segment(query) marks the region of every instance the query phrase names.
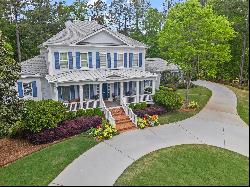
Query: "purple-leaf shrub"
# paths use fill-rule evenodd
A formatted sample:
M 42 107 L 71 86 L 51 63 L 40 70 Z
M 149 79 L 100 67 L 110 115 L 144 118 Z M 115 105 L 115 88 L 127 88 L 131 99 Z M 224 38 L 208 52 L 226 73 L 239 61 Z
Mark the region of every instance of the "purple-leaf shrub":
M 139 109 L 133 110 L 134 112 L 137 116 L 142 118 L 147 114 L 151 116 L 156 115 L 161 115 L 165 113 L 166 113 L 166 109 L 164 107 L 158 106 L 151 106 L 153 107 L 149 107 L 144 109 Z
M 60 123 L 59 123 L 57 127 L 52 129 L 46 129 L 40 132 L 35 134 L 31 133 L 26 133 L 25 136 L 26 138 L 35 144 L 41 144 L 50 143 L 59 140 L 69 137 L 79 134 L 88 130 L 92 127 L 96 127 L 102 123 L 102 118 L 98 116 L 94 116 L 96 117 L 82 117 L 71 120 L 67 120 Z

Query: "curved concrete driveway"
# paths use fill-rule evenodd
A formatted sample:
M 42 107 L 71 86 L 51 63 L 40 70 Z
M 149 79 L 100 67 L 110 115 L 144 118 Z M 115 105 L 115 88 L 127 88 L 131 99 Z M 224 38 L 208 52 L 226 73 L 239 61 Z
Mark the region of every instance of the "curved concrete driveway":
M 195 84 L 209 88 L 213 93 L 206 107 L 199 113 L 193 117 L 176 123 L 140 130 L 136 130 L 121 134 L 108 141 L 103 142 L 94 147 L 79 157 L 64 170 L 50 185 L 83 185 L 113 185 L 116 180 L 130 164 L 144 155 L 153 151 L 166 147 L 183 144 L 208 144 L 228 149 L 242 154 L 248 156 L 249 154 L 249 128 L 239 117 L 236 109 L 237 103 L 237 99 L 234 93 L 227 88 L 218 84 L 205 81 L 196 81 Z

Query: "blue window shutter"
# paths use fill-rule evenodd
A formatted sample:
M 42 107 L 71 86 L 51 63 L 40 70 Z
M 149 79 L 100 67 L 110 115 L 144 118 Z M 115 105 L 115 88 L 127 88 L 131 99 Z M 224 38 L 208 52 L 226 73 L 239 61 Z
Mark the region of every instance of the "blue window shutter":
M 107 58 L 108 64 L 108 68 L 111 68 L 111 54 L 109 53 L 107 53 Z
M 114 68 L 117 68 L 117 59 L 118 61 L 117 57 L 117 53 L 114 53 Z
M 100 53 L 98 52 L 96 52 L 96 69 L 100 68 Z
M 55 65 L 55 69 L 60 69 L 59 55 L 59 52 L 54 52 Z
M 62 89 L 60 85 L 58 88 L 57 86 L 58 94 L 58 98 L 59 102 L 61 100 L 63 100 L 61 90 L 62 92 Z
M 92 52 L 88 52 L 89 66 L 89 68 L 93 68 L 92 57 Z
M 93 84 L 90 84 L 90 99 L 94 99 L 94 93 Z
M 133 61 L 133 53 L 129 53 L 129 67 L 132 67 Z
M 139 91 L 141 95 L 142 92 L 142 82 L 140 80 L 139 85 Z
M 69 69 L 73 69 L 73 59 L 72 52 L 68 52 L 68 54 L 69 60 L 68 58 Z
M 114 84 L 114 91 L 115 95 L 117 95 L 118 83 L 116 81 Z
M 18 94 L 19 98 L 22 98 L 23 96 L 23 86 L 22 82 L 17 82 L 18 86 Z
M 127 82 L 124 82 L 124 92 L 126 96 L 127 90 Z
M 73 85 L 71 85 L 70 88 L 70 93 L 71 99 L 70 97 L 71 100 L 75 99 L 75 90 Z
M 129 84 L 129 91 L 132 91 L 132 81 L 130 81 Z
M 127 53 L 124 53 L 124 67 L 127 67 L 127 61 L 128 61 L 127 57 Z
M 37 90 L 36 81 L 32 81 L 32 90 L 33 94 L 32 92 L 33 97 L 37 97 Z
M 142 53 L 139 53 L 139 67 L 142 67 Z
M 77 69 L 81 69 L 80 56 L 80 52 L 76 52 L 76 67 Z

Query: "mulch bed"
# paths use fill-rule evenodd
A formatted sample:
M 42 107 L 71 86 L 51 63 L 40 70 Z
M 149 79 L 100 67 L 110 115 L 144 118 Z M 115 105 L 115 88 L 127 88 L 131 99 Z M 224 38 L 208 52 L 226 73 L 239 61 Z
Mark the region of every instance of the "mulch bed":
M 10 163 L 14 162 L 14 161 L 32 153 L 40 150 L 52 144 L 52 143 L 49 144 L 35 145 L 26 140 L 22 139 L 2 138 L 4 139 L 0 139 L 0 167 L 8 165 Z

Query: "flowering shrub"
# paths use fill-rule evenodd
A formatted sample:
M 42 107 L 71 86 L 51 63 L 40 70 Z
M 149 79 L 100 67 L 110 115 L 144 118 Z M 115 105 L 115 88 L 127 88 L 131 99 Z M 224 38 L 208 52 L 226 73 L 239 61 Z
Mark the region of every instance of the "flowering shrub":
M 158 116 L 159 115 L 148 116 L 150 115 L 145 115 L 144 118 L 138 118 L 137 121 L 137 125 L 140 129 L 144 129 L 146 126 L 150 126 L 152 127 L 157 126 L 159 125 Z
M 102 119 L 100 117 L 96 116 L 94 117 L 84 117 L 78 118 L 71 120 L 67 120 L 60 123 L 59 123 L 57 127 L 52 129 L 46 129 L 38 133 L 34 134 L 31 132 L 26 132 L 24 135 L 27 139 L 36 144 L 40 144 L 53 142 L 62 139 L 76 135 L 86 131 L 93 127 L 96 127 L 102 123 Z
M 103 119 L 102 121 L 102 125 L 100 125 L 95 128 L 91 128 L 88 132 L 88 134 L 92 135 L 92 136 L 97 138 L 100 141 L 110 139 L 114 136 L 117 135 L 118 132 L 115 127 L 114 127 L 110 124 L 106 121 L 108 120 Z
M 146 119 L 138 118 L 137 121 L 137 127 L 141 129 L 144 129 L 147 125 L 147 120 Z
M 195 109 L 199 107 L 198 103 L 194 101 L 192 101 L 188 104 L 188 108 L 191 109 Z
M 132 111 L 139 117 L 142 118 L 146 115 L 151 115 L 149 116 L 156 115 L 161 115 L 165 113 L 166 113 L 166 109 L 164 107 L 156 106 L 151 106 L 153 107 L 149 107 L 144 109 L 137 109 Z

